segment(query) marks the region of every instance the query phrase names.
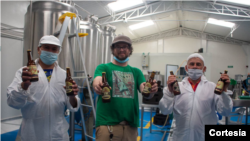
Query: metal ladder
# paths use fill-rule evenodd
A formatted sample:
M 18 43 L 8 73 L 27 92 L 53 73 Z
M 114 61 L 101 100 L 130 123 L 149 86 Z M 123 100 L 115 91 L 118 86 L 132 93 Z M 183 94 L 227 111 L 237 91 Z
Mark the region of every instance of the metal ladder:
M 88 91 L 89 92 L 91 105 L 81 104 L 80 107 L 81 119 L 83 127 L 85 139 L 85 141 L 88 141 L 88 138 L 96 139 L 91 136 L 93 135 L 87 135 L 86 130 L 84 115 L 83 111 L 83 107 L 87 107 L 92 108 L 94 119 L 95 121 L 96 117 L 96 113 L 92 97 L 92 95 L 89 82 L 85 65 L 85 61 L 83 56 L 82 49 L 79 36 L 80 34 L 82 37 L 85 36 L 80 33 L 78 33 L 78 30 L 76 24 L 76 14 L 74 13 L 66 13 L 59 17 L 59 21 L 63 24 L 58 38 L 59 38 L 61 45 L 65 36 L 68 25 L 71 19 L 72 19 L 75 32 L 72 34 L 68 36 L 70 52 L 72 63 L 73 71 L 74 76 L 71 78 L 75 80 L 78 79 L 86 79 Z M 74 62 L 73 51 L 71 43 L 71 39 L 73 38 L 75 37 L 77 38 L 78 48 L 79 46 L 81 61 L 82 61 L 84 70 L 78 71 L 75 70 L 75 66 Z M 74 121 L 75 121 L 74 114 L 72 111 L 70 114 L 70 141 L 74 141 L 74 129 L 75 131 L 74 124 L 75 126 Z M 79 73 L 83 73 L 86 75 L 84 76 L 77 77 L 76 74 Z M 81 92 L 78 92 L 78 96 L 80 97 L 79 94 Z M 57 34 L 59 33 L 54 33 Z

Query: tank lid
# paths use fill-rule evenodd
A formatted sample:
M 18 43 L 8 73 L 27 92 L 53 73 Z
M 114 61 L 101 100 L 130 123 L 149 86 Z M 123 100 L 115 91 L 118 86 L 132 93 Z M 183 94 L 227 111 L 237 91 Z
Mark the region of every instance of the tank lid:
M 86 21 L 87 21 L 91 23 L 97 24 L 98 18 L 98 17 L 93 15 L 89 15 L 83 20 Z
M 108 24 L 109 25 L 107 25 L 104 27 L 104 31 L 111 31 L 115 32 L 116 31 L 116 27 Z

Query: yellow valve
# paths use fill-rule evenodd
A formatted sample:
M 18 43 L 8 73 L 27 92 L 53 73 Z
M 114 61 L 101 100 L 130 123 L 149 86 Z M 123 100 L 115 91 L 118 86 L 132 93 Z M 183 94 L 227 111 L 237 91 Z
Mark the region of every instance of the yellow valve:
M 61 22 L 59 23 L 63 23 L 66 16 L 71 18 L 72 20 L 72 18 L 77 16 L 75 15 L 77 14 L 68 12 L 60 16 L 58 20 Z
M 88 33 L 78 33 L 79 37 L 81 37 L 88 36 Z

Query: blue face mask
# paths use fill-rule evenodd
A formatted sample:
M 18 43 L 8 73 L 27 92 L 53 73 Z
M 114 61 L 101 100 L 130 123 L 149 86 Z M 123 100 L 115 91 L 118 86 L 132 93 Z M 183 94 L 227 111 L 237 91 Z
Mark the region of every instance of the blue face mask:
M 120 60 L 114 56 L 113 58 L 118 62 L 120 63 L 124 63 L 128 61 L 129 61 L 129 57 L 128 57 L 124 60 Z
M 58 56 L 58 54 L 57 53 L 47 52 L 49 51 L 44 51 L 42 50 L 40 57 L 40 58 L 44 64 L 45 63 L 47 65 L 51 65 L 52 64 L 57 60 Z

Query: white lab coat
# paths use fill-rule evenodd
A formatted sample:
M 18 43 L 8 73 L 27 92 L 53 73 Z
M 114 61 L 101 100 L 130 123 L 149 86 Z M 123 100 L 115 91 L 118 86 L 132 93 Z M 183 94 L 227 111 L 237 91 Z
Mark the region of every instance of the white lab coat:
M 74 112 L 78 111 L 80 104 L 80 100 L 78 96 L 76 96 L 77 100 L 77 107 L 73 108 L 70 103 L 69 99 L 63 86 L 65 86 L 66 71 L 59 67 L 58 63 L 55 61 L 55 66 L 53 70 L 50 82 L 48 82 L 47 78 L 42 68 L 38 63 L 38 59 L 36 59 L 35 62 L 39 71 L 39 81 L 30 83 L 31 84 L 27 90 L 23 90 L 21 87 L 22 80 L 21 76 L 23 67 L 16 72 L 14 79 L 7 89 L 7 94 L 8 98 L 7 101 L 9 106 L 17 109 L 21 109 L 23 119 L 20 128 L 19 132 L 22 141 L 69 141 L 69 136 L 67 131 L 69 126 L 64 116 L 65 105 L 70 111 Z
M 169 91 L 166 86 L 163 91 L 163 96 L 159 103 L 159 106 L 163 114 L 171 114 L 173 110 L 174 117 L 176 121 L 176 127 L 173 131 L 173 141 L 204 141 L 205 134 L 205 126 L 210 124 L 217 125 L 217 120 L 216 111 L 218 111 L 221 115 L 225 116 L 229 115 L 232 110 L 233 104 L 231 98 L 227 95 L 232 93 L 232 91 L 227 90 L 227 93 L 224 92 L 220 95 L 214 94 L 214 91 L 216 84 L 207 80 L 203 75 L 201 80 L 197 87 L 196 91 L 194 92 L 191 85 L 188 80 L 188 77 L 184 78 L 181 82 L 178 82 L 181 91 L 180 95 L 175 96 Z

